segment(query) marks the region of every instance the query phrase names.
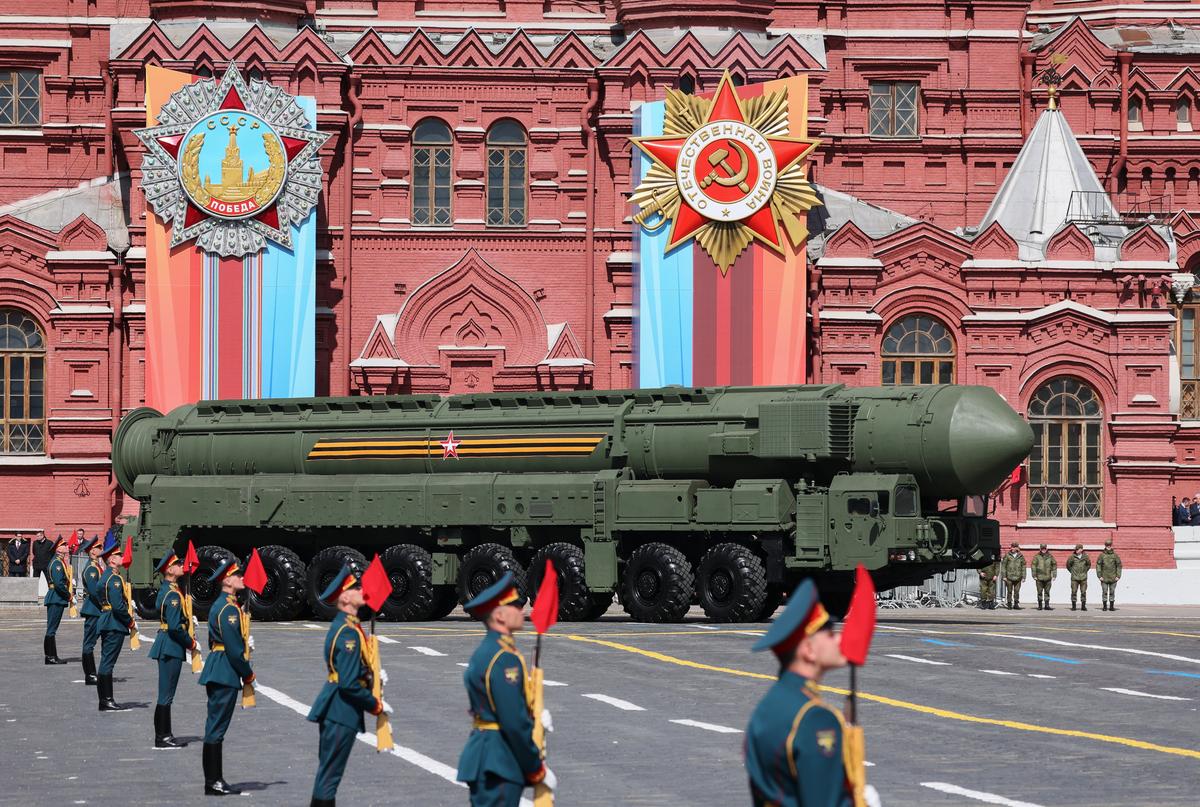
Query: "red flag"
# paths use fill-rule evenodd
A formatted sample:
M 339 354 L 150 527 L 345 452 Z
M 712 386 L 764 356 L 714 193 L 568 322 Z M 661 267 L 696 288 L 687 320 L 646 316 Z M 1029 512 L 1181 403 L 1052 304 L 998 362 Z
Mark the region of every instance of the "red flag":
M 559 602 L 557 574 L 551 559 L 547 558 L 545 570 L 531 613 L 531 619 L 538 634 L 546 633 L 557 621 L 558 617 Z
M 260 557 L 255 547 L 252 552 L 247 564 L 243 578 L 246 587 L 250 589 L 256 593 L 261 594 L 268 581 L 267 576 Z
M 361 577 L 364 601 L 371 610 L 378 612 L 391 595 L 393 588 L 388 575 L 382 564 L 380 557 L 377 553 Z
M 70 554 L 75 554 L 79 544 L 79 539 L 78 530 L 72 532 L 68 540 L 68 548 Z
M 132 536 L 128 536 L 122 557 L 121 564 L 124 568 L 128 569 L 132 563 L 133 555 L 132 540 Z
M 184 572 L 190 574 L 199 568 L 200 563 L 194 546 L 191 540 L 189 540 L 183 565 Z
M 1023 465 L 1018 464 L 1010 474 L 1008 481 L 1009 485 L 1015 485 L 1021 483 L 1023 472 Z
M 872 579 L 863 565 L 859 564 L 856 571 L 856 582 L 849 609 L 843 626 L 841 644 L 842 653 L 850 664 L 860 666 L 866 661 L 876 622 L 876 608 L 875 591 Z

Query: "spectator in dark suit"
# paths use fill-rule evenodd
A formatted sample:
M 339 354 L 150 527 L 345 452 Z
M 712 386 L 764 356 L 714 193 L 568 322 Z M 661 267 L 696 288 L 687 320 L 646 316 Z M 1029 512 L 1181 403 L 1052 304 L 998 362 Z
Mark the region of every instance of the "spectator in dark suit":
M 1179 504 L 1175 506 L 1173 514 L 1173 526 L 1186 526 L 1191 525 L 1190 498 L 1184 497 Z
M 8 543 L 7 552 L 9 563 L 9 577 L 25 577 L 28 573 L 28 565 L 30 549 L 29 543 L 20 533 Z
M 33 572 L 35 577 L 39 577 L 44 573 L 55 554 L 54 543 L 44 533 L 32 544 Z
M 1189 525 L 1200 525 L 1200 493 L 1198 493 L 1193 496 L 1189 509 Z

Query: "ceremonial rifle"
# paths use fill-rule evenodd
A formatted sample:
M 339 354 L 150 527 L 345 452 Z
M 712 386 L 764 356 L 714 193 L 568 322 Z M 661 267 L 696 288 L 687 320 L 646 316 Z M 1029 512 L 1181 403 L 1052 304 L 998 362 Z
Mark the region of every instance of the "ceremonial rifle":
M 199 561 L 193 542 L 189 540 L 183 564 L 184 574 L 182 586 L 183 600 L 183 611 L 188 633 L 197 649 L 190 651 L 191 661 L 191 667 L 193 674 L 198 674 L 202 671 L 203 661 L 196 637 L 196 627 L 194 613 L 194 606 L 191 594 L 191 581 L 193 572 L 199 567 Z
M 551 560 L 547 557 L 544 574 L 530 615 L 537 634 L 533 668 L 531 673 L 532 707 L 534 723 L 533 740 L 542 752 L 543 762 L 546 755 L 545 727 L 542 721 L 542 713 L 544 709 L 544 676 L 541 664 L 542 638 L 544 634 L 557 622 L 559 602 L 556 571 Z M 553 791 L 542 782 L 534 786 L 534 807 L 549 807 L 554 803 Z
M 865 737 L 862 727 L 857 724 L 857 668 L 865 663 L 876 622 L 876 610 L 875 591 L 872 579 L 863 565 L 859 564 L 856 570 L 856 582 L 850 606 L 843 628 L 840 649 L 850 665 L 850 692 L 847 705 L 847 725 L 844 743 L 844 758 L 847 780 L 851 783 L 854 807 L 865 807 L 866 772 L 865 767 Z
M 379 703 L 383 704 L 383 685 L 381 673 L 381 662 L 378 638 L 376 634 L 376 615 L 393 592 L 393 587 L 377 553 L 362 576 L 362 585 L 363 597 L 367 607 L 371 609 L 370 634 L 366 643 L 366 659 L 372 671 L 372 693 Z M 387 751 L 394 748 L 389 715 L 381 709 L 380 713 L 376 716 L 376 730 L 377 752 Z
M 123 577 L 121 578 L 126 607 L 129 613 L 131 621 L 130 634 L 130 650 L 140 650 L 140 640 L 136 621 L 134 605 L 132 599 L 132 590 L 131 583 Z M 127 572 L 132 562 L 132 536 L 127 536 L 127 540 L 120 564 Z
M 243 580 L 246 588 L 261 596 L 268 579 L 260 557 L 255 547 L 247 562 Z M 243 638 L 246 659 L 248 663 L 252 654 L 252 649 L 250 645 L 250 622 L 249 603 L 247 598 L 246 608 L 240 615 L 240 627 Z M 256 707 L 256 700 L 252 680 L 243 684 L 242 695 L 242 709 Z

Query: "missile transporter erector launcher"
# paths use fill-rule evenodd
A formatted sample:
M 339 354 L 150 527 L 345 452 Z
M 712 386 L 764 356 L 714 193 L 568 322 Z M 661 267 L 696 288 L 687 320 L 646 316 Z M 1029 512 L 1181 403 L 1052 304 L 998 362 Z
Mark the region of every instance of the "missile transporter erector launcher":
M 203 570 L 257 546 L 271 581 L 261 595 L 250 593 L 250 610 L 259 619 L 289 619 L 309 608 L 319 617 L 332 615 L 316 596 L 344 562 L 365 566 L 365 557 L 379 552 L 395 587 L 383 615 L 404 621 L 440 618 L 509 569 L 532 592 L 549 556 L 559 573 L 562 619 L 589 620 L 606 611 L 615 593 L 635 621 L 679 621 L 695 601 L 716 621 L 752 621 L 765 617 L 800 578 L 814 576 L 833 607 L 848 596 L 852 569 L 863 562 L 881 589 L 919 583 L 937 572 L 984 565 L 1000 554 L 998 523 L 986 517 L 985 497 L 1026 457 L 1034 439 L 1028 424 L 990 388 L 971 386 L 856 388 L 830 386 L 671 388 L 640 390 L 201 402 L 166 414 L 142 408 L 125 417 L 114 436 L 113 468 L 122 489 L 139 501 L 133 584 L 150 592 L 152 563 L 172 544 L 181 552 L 190 538 L 198 548 Z M 193 584 L 200 612 L 216 597 L 196 574 Z

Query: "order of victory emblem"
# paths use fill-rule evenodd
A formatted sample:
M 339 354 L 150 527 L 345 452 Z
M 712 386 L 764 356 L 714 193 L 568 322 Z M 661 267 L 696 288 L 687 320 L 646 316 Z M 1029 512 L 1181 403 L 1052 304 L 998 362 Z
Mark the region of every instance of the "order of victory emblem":
M 268 239 L 290 249 L 292 225 L 301 222 L 318 202 L 322 173 L 318 152 L 330 135 L 308 129 L 305 115 L 294 97 L 267 82 L 252 80 L 248 87 L 232 62 L 222 78 L 197 81 L 177 90 L 159 112 L 159 125 L 134 132 L 144 145 L 142 189 L 150 206 L 171 228 L 171 247 L 194 239 L 201 249 L 227 257 L 240 257 L 262 251 Z
M 781 222 L 792 245 L 798 248 L 808 233 L 803 218 L 809 209 L 822 203 L 804 174 L 804 159 L 817 147 L 819 140 L 788 136 L 788 102 L 786 90 L 741 100 L 727 71 L 711 101 L 674 90 L 666 91 L 664 135 L 630 139 L 653 163 L 630 199 L 641 208 L 633 221 L 654 230 L 665 220 L 671 220 L 667 251 L 694 237 L 724 274 L 746 247 L 756 240 L 782 253 Z M 660 217 L 653 225 L 645 224 L 650 217 Z

